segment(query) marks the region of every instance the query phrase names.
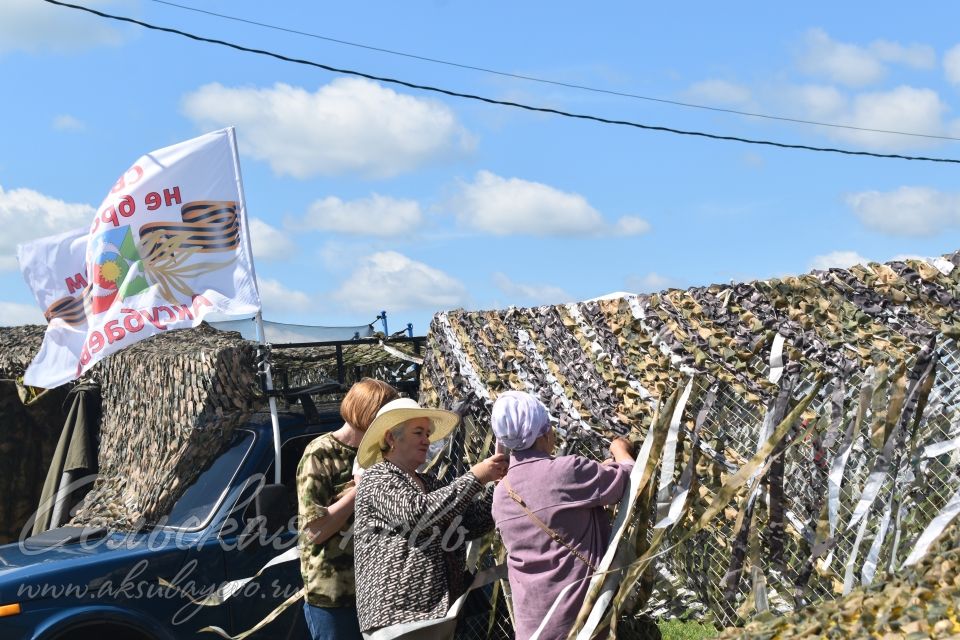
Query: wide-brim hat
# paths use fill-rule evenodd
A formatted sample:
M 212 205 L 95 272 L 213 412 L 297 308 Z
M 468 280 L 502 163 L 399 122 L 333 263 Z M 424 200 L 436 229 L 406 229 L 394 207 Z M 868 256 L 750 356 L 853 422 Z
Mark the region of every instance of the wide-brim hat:
M 388 431 L 406 421 L 417 418 L 428 418 L 433 428 L 429 442 L 435 442 L 448 436 L 459 422 L 459 416 L 453 412 L 439 409 L 423 408 L 414 400 L 407 398 L 398 398 L 384 405 L 378 412 L 374 420 L 366 431 L 358 448 L 357 461 L 360 467 L 365 469 L 382 460 L 381 444 Z

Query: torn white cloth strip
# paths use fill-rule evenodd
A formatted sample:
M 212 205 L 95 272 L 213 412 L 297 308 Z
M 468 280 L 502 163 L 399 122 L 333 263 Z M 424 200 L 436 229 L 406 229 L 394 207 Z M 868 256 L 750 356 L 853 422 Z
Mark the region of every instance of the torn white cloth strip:
M 935 267 L 944 275 L 950 276 L 956 265 L 941 256 L 926 261 Z
M 842 595 L 846 595 L 850 593 L 853 587 L 854 577 L 854 570 L 860 546 L 866 530 L 868 519 L 864 518 L 861 522 L 854 543 L 854 545 L 846 562 Z
M 892 508 L 892 493 L 891 498 L 887 503 L 881 516 L 879 529 L 872 543 L 864 562 L 861 572 L 861 584 L 868 587 L 873 581 L 879 559 L 880 552 L 886 537 L 891 518 Z
M 774 337 L 769 360 L 770 369 L 768 378 L 771 383 L 777 383 L 780 379 L 782 375 L 784 367 L 783 356 L 783 349 L 785 341 L 785 337 L 778 332 Z
M 873 470 L 868 477 L 858 502 L 854 509 L 847 530 L 852 529 L 860 519 L 866 516 L 877 497 L 882 486 L 893 467 L 894 454 L 898 457 L 902 454 L 896 450 L 899 441 L 902 446 L 901 435 L 905 426 L 905 413 L 913 405 L 915 396 L 923 380 L 932 372 L 935 360 L 931 359 L 924 371 L 917 379 L 911 380 L 900 415 L 895 426 L 887 437 Z
M 692 484 L 693 469 L 695 458 L 693 451 L 696 447 L 701 449 L 700 432 L 705 421 L 716 400 L 717 385 L 715 383 L 709 390 L 705 399 L 697 415 L 691 439 L 691 457 L 681 475 L 679 483 L 679 490 L 673 497 L 665 515 L 655 524 L 654 529 L 664 528 L 673 525 L 680 517 Z
M 960 437 L 959 437 L 946 441 L 930 444 L 925 447 L 922 452 L 921 457 L 925 459 L 935 457 L 951 452 L 960 447 Z
M 888 474 L 889 469 L 889 465 L 877 464 L 878 468 L 869 475 L 859 499 L 847 527 L 848 530 L 853 528 L 862 518 L 863 520 L 876 499 Z
M 960 512 L 960 490 L 958 490 L 937 515 L 927 526 L 918 539 L 913 549 L 904 562 L 903 567 L 913 566 L 925 555 L 933 543 Z
M 403 623 L 381 628 L 375 631 L 363 634 L 364 640 L 433 640 L 437 638 L 452 637 L 457 623 L 457 618 L 470 592 L 507 576 L 506 563 L 479 572 L 468 589 L 453 603 L 444 617 L 434 619 Z
M 246 585 L 258 577 L 269 568 L 289 561 L 300 560 L 299 548 L 295 546 L 269 560 L 255 575 L 246 578 L 225 582 L 216 590 L 203 599 L 190 598 L 194 605 L 205 607 L 221 605 L 242 589 Z M 178 587 L 159 577 L 160 586 L 176 589 Z M 183 592 L 188 597 L 189 595 Z
M 424 361 L 423 358 L 414 356 L 406 353 L 388 344 L 381 340 L 379 344 L 386 352 L 398 358 L 399 359 L 419 365 L 423 365 Z
M 691 375 L 675 407 L 669 424 L 668 431 L 664 444 L 661 465 L 661 474 L 658 488 L 661 492 L 669 488 L 673 481 L 676 463 L 676 452 L 679 430 L 683 415 L 691 393 L 694 377 Z
M 832 463 L 828 476 L 828 520 L 830 537 L 834 535 L 837 527 L 840 498 L 840 490 L 846 466 L 852 447 L 855 435 L 854 431 L 857 425 L 857 419 L 855 414 L 850 419 L 839 450 Z M 872 394 L 872 387 L 876 372 L 875 367 L 871 366 L 865 372 L 859 398 L 859 406 L 865 406 Z M 828 558 L 832 561 L 832 549 Z
M 618 588 L 618 572 L 604 573 L 609 570 L 617 552 L 621 538 L 628 524 L 627 516 L 632 512 L 639 493 L 639 484 L 644 472 L 653 444 L 653 424 L 651 424 L 630 475 L 628 488 L 620 502 L 611 532 L 610 543 L 599 565 L 596 573 L 591 579 L 588 594 L 598 585 L 602 583 L 602 590 L 581 631 L 577 636 L 577 640 L 589 640 L 602 619 L 603 615 L 613 598 Z M 562 591 L 531 640 L 535 640 L 560 601 L 566 593 Z

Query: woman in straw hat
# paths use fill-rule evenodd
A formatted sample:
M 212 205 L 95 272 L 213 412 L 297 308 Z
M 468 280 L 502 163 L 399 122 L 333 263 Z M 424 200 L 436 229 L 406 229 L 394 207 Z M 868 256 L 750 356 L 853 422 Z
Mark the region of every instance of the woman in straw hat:
M 320 436 L 307 445 L 297 469 L 297 481 L 301 538 L 301 570 L 306 591 L 305 616 L 313 640 L 360 640 L 361 635 L 356 614 L 354 568 L 354 551 L 351 536 L 345 536 L 342 531 L 349 528 L 353 519 L 356 490 L 354 467 L 357 448 L 379 409 L 388 402 L 398 397 L 397 391 L 387 383 L 369 378 L 365 378 L 353 385 L 341 403 L 340 411 L 345 423 L 336 431 Z
M 634 462 L 628 441 L 616 438 L 609 448 L 614 459 L 602 464 L 577 455 L 553 457 L 556 439 L 546 408 L 535 396 L 517 391 L 506 391 L 497 398 L 492 409 L 492 426 L 499 443 L 511 450 L 508 472 L 494 492 L 493 513 L 507 552 L 508 577 L 511 587 L 517 640 L 527 640 L 541 627 L 540 640 L 565 640 L 577 616 L 589 586 L 589 579 L 606 550 L 610 535 L 610 524 L 604 506 L 618 503 L 626 489 Z M 558 607 L 550 614 L 550 608 L 559 597 Z M 560 593 L 569 585 L 574 585 L 564 594 Z
M 358 464 L 366 470 L 358 487 L 356 502 L 355 566 L 357 585 L 357 605 L 361 630 L 365 633 L 400 623 L 442 618 L 452 603 L 464 592 L 465 542 L 492 529 L 491 495 L 483 486 L 505 474 L 507 461 L 503 454 L 496 454 L 476 464 L 464 475 L 445 485 L 434 476 L 416 471 L 425 463 L 430 444 L 449 435 L 459 421 L 457 414 L 447 411 L 422 408 L 413 400 L 401 398 L 384 405 L 365 434 L 357 455 Z

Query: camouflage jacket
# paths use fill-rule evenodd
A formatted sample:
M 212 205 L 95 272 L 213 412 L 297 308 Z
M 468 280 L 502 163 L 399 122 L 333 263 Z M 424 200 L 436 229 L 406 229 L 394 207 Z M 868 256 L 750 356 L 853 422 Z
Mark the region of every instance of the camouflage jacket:
M 354 554 L 352 536 L 344 534 L 352 528 L 353 516 L 348 519 L 343 531 L 318 544 L 310 542 L 305 529 L 308 523 L 327 514 L 327 508 L 338 499 L 342 492 L 353 485 L 352 467 L 357 450 L 340 442 L 331 434 L 325 434 L 313 440 L 306 448 L 297 470 L 297 490 L 298 494 L 301 568 L 307 600 L 311 605 L 326 607 L 353 606 L 355 597 Z

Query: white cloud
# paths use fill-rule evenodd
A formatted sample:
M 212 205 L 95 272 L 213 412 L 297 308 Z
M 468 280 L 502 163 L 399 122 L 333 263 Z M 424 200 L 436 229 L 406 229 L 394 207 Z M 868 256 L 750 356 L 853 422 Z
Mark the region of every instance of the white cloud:
M 251 240 L 254 256 L 257 260 L 283 260 L 288 258 L 297 251 L 296 245 L 288 235 L 257 218 L 250 218 L 250 225 Z
M 479 171 L 472 183 L 463 183 L 452 204 L 461 225 L 479 231 L 496 235 L 529 235 L 540 236 L 595 235 L 614 233 L 635 235 L 649 231 L 649 224 L 636 216 L 627 216 L 610 226 L 598 211 L 580 194 L 562 191 L 545 184 L 514 178 L 507 179 L 486 171 Z
M 718 79 L 710 79 L 693 84 L 688 88 L 686 93 L 692 98 L 704 101 L 714 105 L 742 106 L 751 103 L 751 91 L 745 86 Z
M 402 94 L 368 80 L 353 78 L 339 78 L 312 93 L 302 88 L 279 83 L 270 88 L 229 88 L 216 83 L 206 85 L 183 97 L 183 109 L 186 115 L 204 128 L 234 125 L 238 127 L 241 152 L 269 163 L 275 173 L 299 178 L 356 173 L 371 177 L 389 177 L 470 152 L 475 144 L 473 138 L 459 122 L 451 109 L 438 101 Z
M 635 216 L 623 216 L 616 223 L 615 227 L 617 235 L 640 235 L 649 232 L 651 228 L 649 222 L 642 218 Z
M 55 117 L 53 121 L 53 127 L 58 130 L 65 131 L 83 131 L 86 127 L 84 123 L 78 119 L 68 114 L 62 114 Z
M 506 275 L 498 272 L 493 275 L 494 285 L 505 294 L 522 302 L 537 305 L 566 303 L 575 298 L 560 287 L 542 284 L 523 284 L 514 282 Z
M 95 212 L 92 206 L 85 204 L 68 203 L 25 188 L 6 191 L 0 186 L 0 226 L 4 231 L 0 236 L 0 272 L 17 269 L 16 252 L 16 245 L 45 236 L 61 233 L 89 224 Z
M 943 59 L 943 64 L 947 80 L 953 84 L 960 85 L 960 43 L 946 52 Z
M 809 74 L 825 77 L 832 81 L 849 86 L 858 87 L 876 82 L 883 78 L 886 72 L 885 63 L 900 64 L 919 69 L 930 69 L 936 65 L 936 54 L 931 46 L 919 44 L 904 45 L 897 42 L 882 40 L 875 41 L 866 47 L 834 40 L 822 29 L 816 28 L 808 30 L 804 39 L 805 50 L 799 61 L 800 69 Z
M 859 93 L 850 99 L 832 87 L 814 86 L 794 87 L 789 93 L 794 104 L 800 106 L 803 117 L 868 129 L 891 131 L 899 131 L 929 135 L 948 135 L 958 126 L 956 122 L 947 122 L 946 117 L 949 110 L 936 91 L 930 89 L 900 86 L 888 91 Z M 830 128 L 827 132 L 830 136 L 852 142 L 865 147 L 883 150 L 923 147 L 938 144 L 936 140 L 869 131 Z
M 274 279 L 264 278 L 258 278 L 258 284 L 265 317 L 275 316 L 283 312 L 308 312 L 315 308 L 314 298 L 303 292 L 287 288 L 280 282 Z
M 883 64 L 869 51 L 856 45 L 839 42 L 832 39 L 823 29 L 815 28 L 808 31 L 804 37 L 806 50 L 800 61 L 800 68 L 807 73 L 826 77 L 833 81 L 852 86 L 862 86 L 876 81 L 882 78 L 885 72 Z
M 641 276 L 628 276 L 626 279 L 627 288 L 637 293 L 648 293 L 657 292 L 672 287 L 676 287 L 678 283 L 673 279 L 654 272 L 650 272 Z
M 32 0 L 3 0 L 0 4 L 0 53 L 17 50 L 31 52 L 49 50 L 59 52 L 70 52 L 103 45 L 116 46 L 124 40 L 123 34 L 97 17 L 82 14 L 78 11 Z M 85 2 L 87 6 L 116 4 L 115 2 Z
M 424 219 L 418 201 L 398 199 L 374 194 L 369 197 L 347 201 L 332 196 L 313 202 L 306 215 L 292 224 L 299 228 L 350 234 L 380 236 L 393 236 L 410 233 L 418 228 Z
M 393 251 L 384 251 L 367 256 L 361 261 L 360 265 L 342 284 L 334 294 L 335 298 L 351 311 L 364 312 L 375 312 L 381 309 L 399 310 L 410 309 L 426 309 L 435 311 L 463 306 L 467 299 L 467 288 L 458 280 L 437 269 Z
M 835 251 L 831 253 L 815 256 L 811 260 L 810 265 L 810 269 L 819 270 L 826 270 L 832 268 L 841 268 L 845 269 L 857 264 L 865 264 L 870 261 L 861 255 L 853 251 Z
M 8 302 L 0 302 L 0 326 L 15 326 L 27 324 L 46 324 L 46 321 L 40 308 L 35 305 L 31 305 Z
M 928 260 L 928 256 L 923 256 L 916 254 L 902 253 L 904 254 L 897 254 L 890 258 L 887 262 L 893 262 L 910 260 L 919 261 L 924 261 Z
M 815 119 L 824 119 L 835 118 L 847 108 L 848 102 L 846 96 L 833 86 L 819 85 L 802 85 L 790 88 L 787 92 L 787 100 L 800 107 L 800 108 L 807 117 Z
M 919 44 L 903 45 L 897 42 L 892 42 L 884 40 L 876 40 L 870 46 L 870 50 L 877 58 L 886 62 L 901 64 L 917 69 L 933 69 L 936 65 L 936 54 L 934 48 L 928 45 Z
M 872 229 L 893 235 L 910 236 L 927 236 L 960 226 L 960 194 L 943 192 L 927 187 L 904 186 L 890 192 L 868 191 L 850 194 L 845 197 L 845 201 L 864 225 Z

